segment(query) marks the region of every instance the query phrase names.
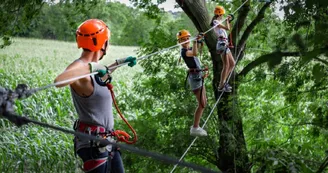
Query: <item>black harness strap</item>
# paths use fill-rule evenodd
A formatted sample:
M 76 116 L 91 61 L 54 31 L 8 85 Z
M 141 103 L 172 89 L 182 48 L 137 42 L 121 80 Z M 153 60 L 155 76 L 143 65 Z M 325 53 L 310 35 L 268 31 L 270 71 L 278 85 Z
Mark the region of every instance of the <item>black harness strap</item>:
M 187 71 L 187 75 L 185 81 L 185 89 L 187 89 L 187 81 L 190 73 L 194 73 L 208 71 L 208 68 L 207 67 L 203 69 L 190 69 Z M 202 83 L 200 91 L 200 103 L 203 109 L 205 106 L 202 102 L 203 97 L 202 96 L 203 92 L 204 80 L 208 75 L 209 74 L 206 74 L 201 77 Z

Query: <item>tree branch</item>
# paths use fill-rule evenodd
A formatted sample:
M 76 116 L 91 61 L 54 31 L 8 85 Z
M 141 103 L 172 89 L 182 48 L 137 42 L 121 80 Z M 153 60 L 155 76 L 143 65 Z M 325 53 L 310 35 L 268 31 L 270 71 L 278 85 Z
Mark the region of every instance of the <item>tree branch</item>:
M 237 19 L 233 28 L 230 34 L 232 34 L 233 42 L 234 43 L 236 44 L 237 42 L 237 38 L 236 36 L 240 33 L 241 29 L 244 25 L 247 17 L 250 10 L 250 1 L 249 1 L 243 5 L 243 6 L 239 11 Z M 242 1 L 245 2 L 245 0 Z M 236 32 L 237 31 L 239 32 Z
M 326 65 L 327 67 L 328 65 L 328 61 L 321 59 L 317 57 L 314 58 L 314 59 Z
M 251 34 L 251 33 L 258 23 L 260 23 L 264 17 L 265 12 L 268 7 L 270 7 L 270 4 L 273 2 L 269 2 L 265 3 L 255 18 L 248 27 L 247 27 L 238 43 L 238 48 L 242 48 L 245 46 L 247 40 Z M 237 56 L 240 52 L 244 49 L 239 49 Z
M 300 53 L 298 52 L 282 52 L 279 51 L 275 52 L 263 55 L 258 58 L 247 65 L 238 75 L 238 77 L 241 76 L 245 76 L 254 68 L 262 64 L 271 60 L 277 59 L 279 58 L 291 56 L 295 57 L 300 56 Z
M 316 92 L 326 90 L 328 89 L 328 87 L 323 87 L 321 88 L 313 89 L 302 91 L 289 92 L 283 93 L 286 94 L 302 94 L 312 92 Z
M 326 169 L 328 165 L 328 156 L 327 156 L 321 165 L 316 173 L 320 173 L 324 172 L 325 168 Z
M 208 10 L 207 10 L 205 1 L 184 0 L 183 0 L 176 0 L 176 1 L 184 12 L 185 12 L 199 32 L 203 32 L 206 31 L 211 28 L 210 25 L 210 19 L 208 15 Z M 208 33 L 207 32 L 205 39 L 207 46 L 208 47 L 210 51 L 216 51 L 216 36 L 212 29 L 212 31 Z

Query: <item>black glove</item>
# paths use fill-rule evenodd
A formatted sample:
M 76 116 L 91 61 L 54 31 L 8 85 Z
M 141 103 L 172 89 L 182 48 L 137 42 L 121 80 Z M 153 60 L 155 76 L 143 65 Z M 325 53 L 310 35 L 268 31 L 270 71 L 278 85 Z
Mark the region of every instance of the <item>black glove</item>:
M 197 43 L 203 43 L 204 42 L 204 38 L 205 34 L 203 33 L 199 33 L 197 36 Z
M 230 16 L 229 22 L 233 21 L 234 19 L 234 15 L 232 14 L 227 15 Z

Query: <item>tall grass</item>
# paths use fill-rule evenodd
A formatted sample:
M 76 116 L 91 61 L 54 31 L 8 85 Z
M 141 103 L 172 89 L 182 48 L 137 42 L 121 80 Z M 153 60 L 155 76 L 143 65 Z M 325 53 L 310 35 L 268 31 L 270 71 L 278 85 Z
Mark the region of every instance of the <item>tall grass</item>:
M 43 128 L 30 124 L 19 128 L 10 123 L 6 120 L 0 118 L 0 172 L 79 172 L 80 160 L 75 158 L 73 151 L 73 136 Z M 46 40 L 19 38 L 15 38 L 12 45 L 4 49 L 0 49 L 0 87 L 14 89 L 18 84 L 23 83 L 27 84 L 31 88 L 35 88 L 51 84 L 56 76 L 63 71 L 71 62 L 80 57 L 81 50 L 78 50 L 75 43 Z M 40 92 L 26 99 L 16 101 L 16 112 L 21 115 L 25 115 L 33 119 L 59 126 L 70 128 L 77 116 L 72 104 L 68 87 L 60 89 L 51 88 Z M 142 67 L 138 66 L 133 68 L 127 67 L 122 67 L 116 70 L 113 74 L 113 83 L 118 94 L 125 88 L 132 87 L 132 79 L 135 72 L 142 71 Z M 136 54 L 137 47 L 109 46 L 108 55 L 99 63 L 106 64 L 110 64 L 116 59 Z

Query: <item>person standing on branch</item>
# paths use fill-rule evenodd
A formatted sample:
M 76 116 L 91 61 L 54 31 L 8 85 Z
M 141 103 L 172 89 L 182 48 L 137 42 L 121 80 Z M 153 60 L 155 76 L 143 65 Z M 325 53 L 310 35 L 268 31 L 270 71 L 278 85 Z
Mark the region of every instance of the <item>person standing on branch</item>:
M 218 86 L 219 91 L 230 92 L 231 92 L 232 87 L 226 82 L 227 78 L 233 69 L 235 65 L 235 61 L 230 50 L 228 46 L 228 36 L 226 30 L 230 31 L 231 29 L 230 22 L 232 19 L 232 15 L 228 15 L 226 22 L 226 25 L 223 25 L 223 16 L 225 13 L 225 9 L 221 6 L 216 6 L 215 10 L 214 11 L 214 16 L 211 22 L 211 26 L 213 26 L 217 25 L 214 29 L 215 32 L 218 38 L 216 49 L 218 54 L 220 54 L 222 60 L 223 66 L 220 79 Z
M 203 35 L 201 35 L 201 34 L 197 36 L 197 43 L 195 39 L 193 42 L 193 47 L 190 47 L 190 42 L 189 40 L 191 35 L 190 35 L 189 31 L 185 30 L 180 30 L 177 34 L 177 39 L 179 43 L 184 43 L 180 45 L 182 46 L 181 50 L 181 56 L 188 67 L 189 68 L 188 73 L 188 81 L 190 86 L 192 90 L 195 95 L 198 102 L 198 106 L 194 114 L 194 123 L 190 130 L 190 135 L 195 136 L 207 136 L 207 132 L 202 128 L 199 126 L 201 115 L 202 117 L 203 111 L 207 103 L 206 92 L 205 88 L 203 84 L 203 80 L 202 71 L 199 59 L 197 58 L 198 48 L 201 44 L 203 39 Z
M 76 32 L 76 39 L 78 48 L 83 48 L 81 56 L 70 64 L 65 71 L 56 77 L 55 83 L 76 77 L 96 72 L 99 74 L 89 76 L 62 84 L 56 85 L 56 87 L 63 87 L 69 85 L 73 102 L 78 115 L 78 119 L 74 125 L 74 129 L 80 132 L 98 136 L 105 138 L 110 136 L 112 134 L 114 127 L 114 121 L 112 109 L 112 97 L 106 86 L 100 85 L 96 78 L 98 77 L 105 77 L 113 71 L 109 71 L 107 66 L 99 64 L 98 61 L 102 59 L 106 53 L 110 36 L 110 31 L 106 24 L 102 20 L 96 19 L 90 19 L 83 22 L 78 28 Z M 84 161 L 83 168 L 84 172 L 97 173 L 105 173 L 110 172 L 119 173 L 123 173 L 124 171 L 123 163 L 121 157 L 121 153 L 115 148 L 110 145 L 106 146 L 101 146 L 94 141 L 90 141 L 87 139 L 78 138 L 77 135 L 74 140 L 74 146 L 76 154 Z M 112 67 L 124 63 L 128 63 L 128 65 L 132 67 L 136 64 L 136 57 L 130 57 L 119 59 L 108 67 Z

